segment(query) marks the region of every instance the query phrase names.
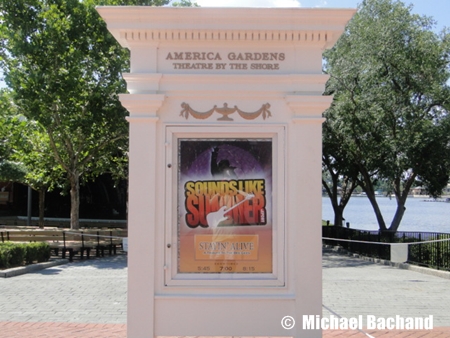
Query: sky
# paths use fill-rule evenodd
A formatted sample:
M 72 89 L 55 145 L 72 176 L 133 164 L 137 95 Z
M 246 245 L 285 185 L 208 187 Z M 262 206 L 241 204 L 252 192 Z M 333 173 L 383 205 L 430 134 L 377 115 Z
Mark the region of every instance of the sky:
M 358 4 L 363 0 L 194 0 L 191 2 L 195 2 L 202 7 L 311 7 L 334 8 L 357 8 Z M 444 27 L 450 27 L 450 0 L 402 0 L 406 5 L 413 4 L 413 13 L 433 17 L 436 22 L 437 20 L 436 32 L 440 31 Z

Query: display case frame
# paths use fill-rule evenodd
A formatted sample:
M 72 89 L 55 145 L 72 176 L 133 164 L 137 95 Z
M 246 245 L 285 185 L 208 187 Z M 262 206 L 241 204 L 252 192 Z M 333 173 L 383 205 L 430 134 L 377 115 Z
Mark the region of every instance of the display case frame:
M 167 165 L 165 210 L 166 224 L 165 286 L 215 286 L 219 287 L 260 286 L 285 286 L 285 158 L 286 126 L 236 126 L 232 128 L 217 126 L 175 126 L 167 125 L 165 131 L 166 143 L 166 161 Z M 211 214 L 225 212 L 219 224 L 208 224 L 211 220 Z M 224 162 L 228 170 L 228 177 L 217 177 L 218 166 L 224 168 Z M 206 201 L 212 201 L 210 206 L 199 205 L 200 197 Z

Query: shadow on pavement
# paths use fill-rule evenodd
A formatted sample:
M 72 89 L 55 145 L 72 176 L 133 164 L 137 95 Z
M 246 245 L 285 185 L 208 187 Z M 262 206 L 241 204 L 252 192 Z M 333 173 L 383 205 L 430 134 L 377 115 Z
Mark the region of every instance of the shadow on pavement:
M 96 269 L 110 269 L 119 270 L 127 268 L 127 254 L 119 254 L 112 256 L 99 257 L 95 257 L 88 259 L 76 259 L 72 262 L 57 266 L 52 267 L 30 273 L 44 275 L 57 275 L 66 269 L 69 269 L 75 266 L 79 266 L 92 267 Z
M 357 267 L 373 265 L 375 264 L 373 262 L 365 261 L 359 259 L 355 259 L 349 256 L 345 255 L 340 255 L 335 253 L 323 252 L 323 256 L 322 265 L 323 268 L 336 268 L 353 267 Z

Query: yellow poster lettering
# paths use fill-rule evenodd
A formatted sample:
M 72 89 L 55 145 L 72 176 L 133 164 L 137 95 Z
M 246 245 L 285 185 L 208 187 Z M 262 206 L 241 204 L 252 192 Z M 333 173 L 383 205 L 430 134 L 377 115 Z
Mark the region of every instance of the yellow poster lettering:
M 255 180 L 206 181 L 189 181 L 185 183 L 185 198 L 186 216 L 185 218 L 187 226 L 194 228 L 199 226 L 206 227 L 214 227 L 222 225 L 232 226 L 255 225 L 266 225 L 266 204 L 265 179 L 257 179 Z M 208 219 L 215 220 L 214 224 L 208 224 Z

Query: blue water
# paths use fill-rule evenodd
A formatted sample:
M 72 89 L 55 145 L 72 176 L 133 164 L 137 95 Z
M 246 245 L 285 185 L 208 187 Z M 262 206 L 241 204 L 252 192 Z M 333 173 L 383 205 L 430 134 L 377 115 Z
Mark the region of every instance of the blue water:
M 408 197 L 406 204 L 406 210 L 398 231 L 424 231 L 450 233 L 450 203 L 430 201 L 430 199 Z M 352 197 L 344 211 L 345 222 L 350 222 L 350 228 L 369 230 L 378 230 L 378 224 L 372 207 L 367 197 Z M 378 197 L 377 199 L 387 226 L 389 226 L 396 209 L 396 201 L 387 197 Z M 322 219 L 327 220 L 334 221 L 334 214 L 329 197 L 323 197 L 322 202 Z

